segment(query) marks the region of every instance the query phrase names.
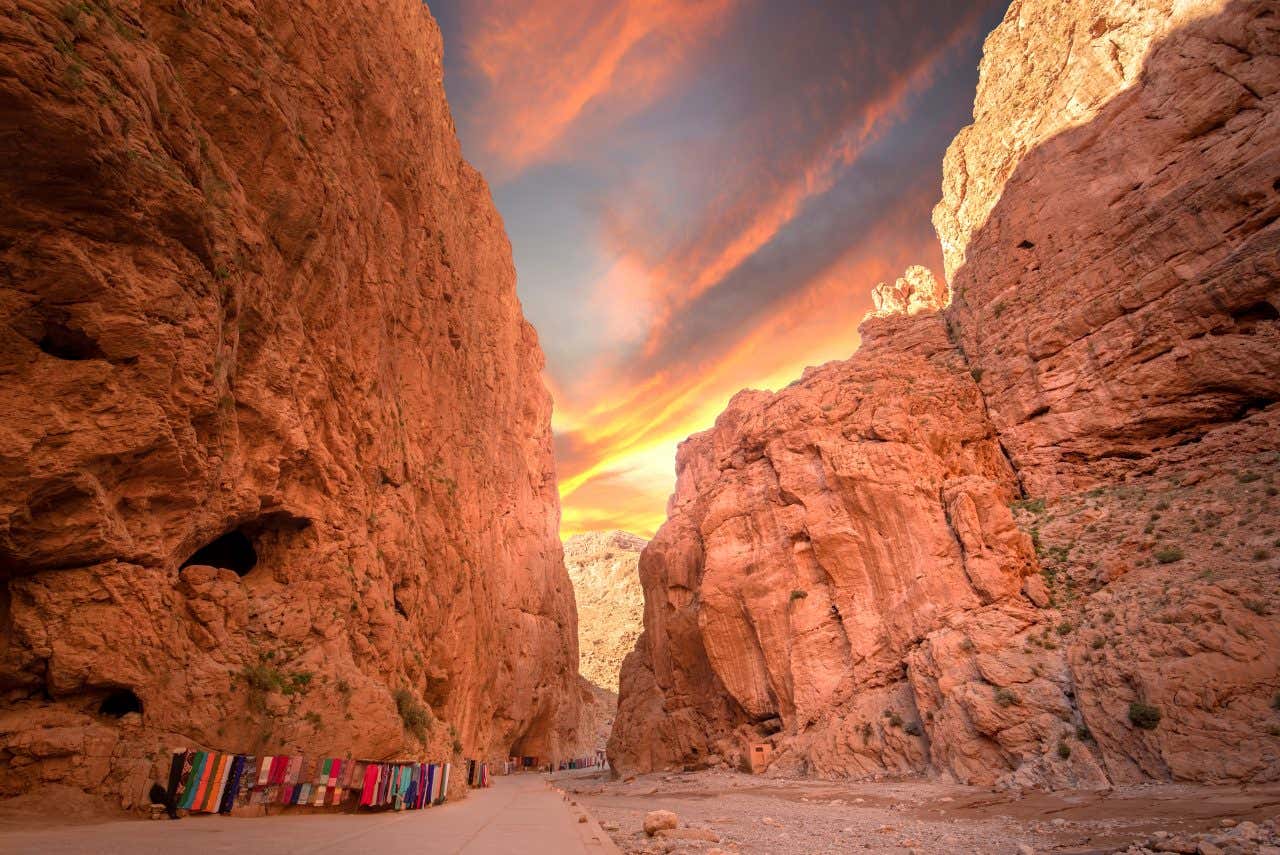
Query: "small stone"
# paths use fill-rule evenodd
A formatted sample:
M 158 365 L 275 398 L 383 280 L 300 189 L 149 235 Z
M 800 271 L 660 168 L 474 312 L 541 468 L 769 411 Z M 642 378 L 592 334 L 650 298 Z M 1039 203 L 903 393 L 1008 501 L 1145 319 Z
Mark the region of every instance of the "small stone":
M 1016 851 L 1017 855 L 1036 855 L 1036 850 L 1028 844 L 1023 843 L 1018 845 Z
M 1231 818 L 1222 818 L 1219 822 L 1219 826 L 1223 828 L 1233 828 L 1238 824 L 1236 820 Z
M 1052 820 L 1052 825 L 1059 827 L 1064 826 L 1067 824 L 1066 820 L 1062 818 L 1056 818 Z
M 1231 832 L 1233 837 L 1242 838 L 1246 840 L 1255 841 L 1260 839 L 1261 835 L 1261 829 L 1257 824 L 1250 821 L 1240 822 Z
M 675 813 L 665 810 L 649 811 L 645 816 L 643 823 L 645 834 L 651 837 L 659 830 L 676 828 L 678 824 L 678 817 Z

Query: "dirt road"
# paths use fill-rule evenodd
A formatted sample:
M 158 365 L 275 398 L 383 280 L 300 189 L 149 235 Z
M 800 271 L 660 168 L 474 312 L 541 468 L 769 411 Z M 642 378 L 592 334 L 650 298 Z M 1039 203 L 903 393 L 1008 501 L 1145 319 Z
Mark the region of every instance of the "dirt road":
M 556 781 L 598 819 L 626 852 L 703 852 L 713 847 L 746 855 L 809 855 L 858 851 L 928 855 L 968 853 L 1016 854 L 1021 844 L 1041 853 L 1108 853 L 1157 833 L 1185 834 L 1223 828 L 1226 823 L 1250 821 L 1261 823 L 1280 818 L 1280 786 L 1213 787 L 1166 784 L 1119 789 L 1108 792 L 1008 793 L 928 782 L 860 783 L 772 780 L 737 773 L 705 772 L 643 776 L 628 782 L 608 782 L 603 775 Z M 645 812 L 660 809 L 675 811 L 684 825 L 714 831 L 722 842 L 681 841 L 673 850 L 667 842 L 646 839 L 641 827 Z M 1239 851 L 1263 851 L 1257 844 Z

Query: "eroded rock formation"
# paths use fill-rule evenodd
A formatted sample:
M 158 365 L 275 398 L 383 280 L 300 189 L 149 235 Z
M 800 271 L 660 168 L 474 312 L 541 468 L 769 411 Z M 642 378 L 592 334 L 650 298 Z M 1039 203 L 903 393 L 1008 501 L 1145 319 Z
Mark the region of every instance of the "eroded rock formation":
M 1280 9 L 1262 0 L 1125 3 L 1015 1 L 987 45 L 972 127 L 961 134 L 947 157 L 944 199 L 935 217 L 947 254 L 953 305 L 938 313 L 912 296 L 935 292 L 918 272 L 878 289 L 855 357 L 814 369 L 781 393 L 740 392 L 710 430 L 681 445 L 669 518 L 641 557 L 646 630 L 625 663 L 610 756 L 621 771 L 741 762 L 750 742 L 773 742 L 779 768 L 831 776 L 929 772 L 981 784 L 1089 786 L 1154 778 L 1243 782 L 1279 778 L 1280 593 L 1275 586 L 1280 524 L 1280 312 Z
M 642 628 L 643 598 L 637 568 L 639 556 L 647 540 L 627 532 L 615 530 L 574 535 L 564 541 L 565 564 L 574 587 L 579 619 L 580 673 L 596 686 L 616 695 L 622 660 L 633 648 Z
M 578 705 L 574 603 L 557 536 L 558 510 L 540 349 L 516 299 L 510 248 L 482 177 L 463 161 L 442 87 L 440 31 L 421 2 L 66 3 L 2 0 L 0 13 L 0 291 L 0 405 L 6 411 L 0 436 L 0 795 L 52 782 L 136 800 L 176 744 L 236 751 L 368 757 L 553 754 L 572 736 Z

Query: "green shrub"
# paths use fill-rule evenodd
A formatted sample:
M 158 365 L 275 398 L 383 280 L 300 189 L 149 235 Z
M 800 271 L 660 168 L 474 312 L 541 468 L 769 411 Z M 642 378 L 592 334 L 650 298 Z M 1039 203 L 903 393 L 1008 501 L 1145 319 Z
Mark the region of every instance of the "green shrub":
M 1176 562 L 1181 560 L 1185 557 L 1182 549 L 1175 545 L 1161 547 L 1154 552 L 1155 559 L 1161 564 L 1167 564 Z
M 997 687 L 994 692 L 994 698 L 997 704 L 1002 707 L 1006 707 L 1021 703 L 1016 694 L 1004 687 Z
M 1060 740 L 1057 747 L 1057 752 L 1060 758 L 1065 759 L 1063 760 L 1070 758 L 1072 750 L 1069 744 L 1064 740 Z
M 1162 713 L 1157 707 L 1141 702 L 1134 702 L 1130 705 L 1128 714 L 1130 722 L 1136 727 L 1146 730 L 1154 730 L 1158 725 L 1162 717 Z
M 1012 505 L 1014 509 L 1021 509 L 1037 515 L 1045 512 L 1046 508 L 1046 504 L 1044 498 L 1037 498 L 1035 499 L 1027 499 L 1015 501 Z
M 1057 634 L 1064 636 L 1069 634 L 1074 630 L 1074 625 L 1069 621 L 1063 620 L 1056 628 Z
M 432 724 L 432 717 L 430 711 L 421 704 L 417 700 L 410 691 L 404 688 L 400 688 L 395 691 L 394 696 L 396 707 L 406 730 L 413 734 L 421 741 L 425 742 Z
M 1105 646 L 1106 642 L 1105 637 L 1100 634 L 1092 639 L 1091 643 L 1091 647 L 1096 650 L 1100 649 Z
M 1091 732 L 1085 724 L 1081 724 L 1076 727 L 1076 737 L 1079 741 L 1084 742 L 1094 739 Z
M 907 723 L 904 728 L 905 732 L 914 736 L 922 736 L 923 730 L 921 723 L 914 720 Z
M 803 590 L 799 589 L 791 590 L 790 596 L 790 600 L 793 601 L 802 599 L 807 598 L 807 592 Z

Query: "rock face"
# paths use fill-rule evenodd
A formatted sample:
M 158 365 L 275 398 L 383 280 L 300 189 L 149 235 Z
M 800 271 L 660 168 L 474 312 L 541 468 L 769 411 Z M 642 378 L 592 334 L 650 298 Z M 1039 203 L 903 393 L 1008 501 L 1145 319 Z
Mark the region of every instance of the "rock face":
M 608 751 L 621 772 L 741 762 L 751 742 L 772 742 L 778 768 L 832 777 L 933 772 L 978 785 L 1095 786 L 1153 778 L 1241 782 L 1280 779 L 1280 722 L 1272 702 L 1280 688 L 1280 592 L 1275 588 L 1280 524 L 1280 312 L 1280 18 L 1272 2 L 1016 2 L 988 43 L 972 126 L 948 154 L 944 200 L 934 219 L 947 249 L 953 305 L 918 272 L 878 289 L 856 356 L 815 369 L 780 393 L 740 392 L 711 429 L 681 445 L 668 520 L 641 556 L 646 631 L 624 664 L 619 714 Z
M 578 701 L 574 599 L 557 540 L 558 511 L 541 352 L 516 300 L 510 248 L 483 179 L 463 161 L 443 92 L 440 31 L 419 1 L 56 4 L 0 0 L 0 183 L 6 203 L 0 213 L 0 400 L 6 413 L 0 435 L 0 795 L 54 783 L 118 795 L 126 806 L 143 794 L 173 746 L 374 758 L 552 754 L 573 737 Z M 429 727 L 412 734 L 399 711 L 429 708 Z
M 564 541 L 565 564 L 574 587 L 579 623 L 580 673 L 593 684 L 616 695 L 622 660 L 634 647 L 642 628 L 643 598 L 637 567 L 641 551 L 647 543 L 645 539 L 623 531 L 585 533 L 573 536 Z

